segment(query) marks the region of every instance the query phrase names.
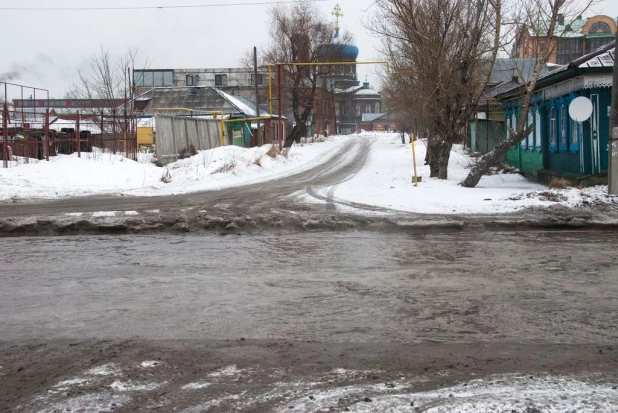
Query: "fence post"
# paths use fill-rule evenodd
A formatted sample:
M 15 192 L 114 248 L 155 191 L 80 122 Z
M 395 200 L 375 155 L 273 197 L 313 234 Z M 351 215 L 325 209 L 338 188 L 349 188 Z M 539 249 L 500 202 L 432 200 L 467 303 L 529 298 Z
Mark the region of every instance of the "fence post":
M 78 151 L 78 157 L 81 158 L 81 150 L 80 131 L 80 112 L 78 109 L 77 113 L 76 130 L 76 135 Z
M 3 116 L 2 120 L 3 130 L 3 167 L 8 169 L 8 111 L 8 107 L 5 102 L 3 105 Z
M 49 162 L 50 141 L 49 140 L 49 124 L 50 118 L 49 109 L 46 109 L 45 118 L 44 122 L 45 122 L 44 130 L 45 152 L 46 157 L 46 161 Z
M 105 112 L 101 111 L 100 126 L 100 141 L 99 145 L 102 147 L 100 149 L 104 152 L 106 148 L 104 130 L 104 113 Z
M 112 116 L 112 123 L 113 143 L 113 154 L 116 154 L 116 144 L 117 146 L 116 137 L 116 109 L 113 109 Z

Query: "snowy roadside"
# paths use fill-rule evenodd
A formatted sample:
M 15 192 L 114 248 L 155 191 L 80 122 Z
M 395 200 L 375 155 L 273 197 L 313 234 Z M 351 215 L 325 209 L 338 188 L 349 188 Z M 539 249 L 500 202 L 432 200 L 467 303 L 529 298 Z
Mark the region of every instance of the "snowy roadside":
M 83 153 L 80 159 L 76 154 L 51 157 L 50 162 L 33 160 L 7 169 L 0 169 L 0 200 L 17 199 L 49 199 L 90 195 L 119 194 L 141 196 L 174 195 L 206 190 L 214 190 L 275 179 L 306 170 L 327 161 L 345 141 L 344 137 L 317 143 L 310 143 L 293 146 L 286 156 L 279 154 L 274 157 L 267 155 L 270 145 L 247 149 L 234 146 L 226 146 L 200 152 L 195 156 L 172 163 L 162 168 L 152 164 L 152 154 L 140 154 L 136 162 L 118 155 L 103 152 Z
M 321 196 L 332 195 L 336 201 L 352 202 L 409 212 L 440 214 L 484 214 L 513 212 L 530 207 L 546 207 L 558 204 L 570 207 L 576 207 L 586 203 L 613 203 L 618 204 L 618 200 L 607 197 L 607 187 L 603 186 L 581 189 L 574 188 L 559 190 L 549 189 L 545 186 L 530 181 L 516 173 L 498 173 L 483 177 L 476 188 L 465 188 L 458 185 L 466 176 L 473 161 L 465 152 L 462 145 L 455 145 L 450 158 L 448 180 L 429 179 L 429 166 L 424 164 L 426 149 L 426 141 L 416 141 L 415 146 L 417 170 L 422 179 L 416 188 L 412 182 L 413 170 L 411 144 L 401 144 L 400 134 L 367 134 L 375 141 L 368 164 L 351 179 L 335 187 L 320 188 L 317 192 Z M 305 196 L 303 199 L 313 202 L 324 202 Z

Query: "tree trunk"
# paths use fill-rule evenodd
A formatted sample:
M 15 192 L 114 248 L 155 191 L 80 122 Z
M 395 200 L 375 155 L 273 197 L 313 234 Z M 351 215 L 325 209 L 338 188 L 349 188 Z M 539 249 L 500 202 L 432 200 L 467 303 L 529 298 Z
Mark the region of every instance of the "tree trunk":
M 439 175 L 439 166 L 440 148 L 438 143 L 438 139 L 430 139 L 428 142 L 429 161 L 430 171 L 430 178 L 437 178 Z
M 284 147 L 287 148 L 291 147 L 293 143 L 298 142 L 300 142 L 300 140 L 306 133 L 306 123 L 300 124 L 297 123 L 292 129 L 290 133 L 286 138 L 284 143 Z
M 438 161 L 438 178 L 445 180 L 448 178 L 448 165 L 450 157 L 450 153 L 452 148 L 452 142 L 444 141 L 440 146 L 440 155 Z
M 509 138 L 497 144 L 493 150 L 480 157 L 471 170 L 467 177 L 461 183 L 462 186 L 470 188 L 475 187 L 488 169 L 503 160 L 505 155 L 510 149 L 512 147 L 525 138 L 533 129 L 533 127 L 529 127 L 519 134 L 512 130 L 511 130 Z

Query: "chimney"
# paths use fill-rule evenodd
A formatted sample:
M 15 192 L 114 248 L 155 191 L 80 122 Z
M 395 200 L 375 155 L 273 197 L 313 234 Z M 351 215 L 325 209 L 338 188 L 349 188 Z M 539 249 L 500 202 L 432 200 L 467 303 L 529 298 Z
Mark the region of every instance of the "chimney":
M 564 26 L 564 22 L 565 22 L 564 18 L 564 14 L 560 13 L 558 15 L 558 19 L 557 21 L 559 25 Z

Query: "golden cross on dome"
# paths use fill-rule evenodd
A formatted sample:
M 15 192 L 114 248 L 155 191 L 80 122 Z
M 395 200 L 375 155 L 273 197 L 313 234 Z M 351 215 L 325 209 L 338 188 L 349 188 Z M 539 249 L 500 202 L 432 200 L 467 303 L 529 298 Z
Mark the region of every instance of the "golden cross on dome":
M 336 4 L 332 13 L 333 17 L 334 15 L 336 19 L 336 30 L 339 31 L 339 21 L 340 17 L 344 17 L 343 16 L 342 10 L 339 4 Z

